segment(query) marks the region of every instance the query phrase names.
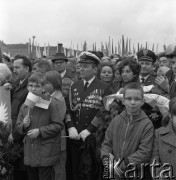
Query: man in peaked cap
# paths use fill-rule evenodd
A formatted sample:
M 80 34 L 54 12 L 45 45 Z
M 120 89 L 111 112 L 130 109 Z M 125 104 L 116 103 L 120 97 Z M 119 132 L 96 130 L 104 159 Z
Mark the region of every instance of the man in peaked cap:
M 68 130 L 69 136 L 68 145 L 67 150 L 68 148 L 67 171 L 67 180 L 78 180 L 83 179 L 92 180 L 97 179 L 95 176 L 95 170 L 94 166 L 95 158 L 91 158 L 96 156 L 95 148 L 96 150 L 95 143 L 95 138 L 92 134 L 97 130 L 100 124 L 100 120 L 98 115 L 100 112 L 100 110 L 103 106 L 102 98 L 104 94 L 108 88 L 107 84 L 96 78 L 97 69 L 99 62 L 100 64 L 100 59 L 95 55 L 89 52 L 82 52 L 79 57 L 80 71 L 80 75 L 82 79 L 72 84 L 70 89 L 69 96 L 69 105 L 66 116 L 66 123 Z
M 144 50 L 139 51 L 137 55 L 138 56 L 138 60 L 141 66 L 140 81 L 144 86 L 146 86 L 151 85 L 155 83 L 155 78 L 156 77 L 152 76 L 153 68 L 153 66 L 156 60 L 156 56 L 155 53 L 147 49 L 142 49 Z
M 144 86 L 155 85 L 157 85 L 156 84 L 160 86 L 162 90 L 166 91 L 168 94 L 169 90 L 169 84 L 168 79 L 163 76 L 157 77 L 156 78 L 152 75 L 153 71 L 153 66 L 156 61 L 156 57 L 155 53 L 150 50 L 146 49 L 142 49 L 144 50 L 139 51 L 137 55 L 138 55 L 138 60 L 141 66 L 140 81 Z

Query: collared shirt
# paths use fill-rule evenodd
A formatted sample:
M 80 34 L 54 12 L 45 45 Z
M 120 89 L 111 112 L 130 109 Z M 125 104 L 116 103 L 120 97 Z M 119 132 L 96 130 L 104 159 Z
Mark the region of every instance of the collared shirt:
M 87 87 L 89 87 L 91 83 L 92 83 L 95 78 L 95 75 L 93 78 L 88 81 L 87 81 L 84 79 L 83 78 L 84 84 L 84 86 L 86 82 L 88 82 L 89 83 Z
M 61 77 L 63 78 L 66 73 L 66 68 L 61 74 L 60 72 Z
M 19 84 L 20 85 L 28 78 L 24 78 L 26 79 L 21 80 Z
M 143 78 L 144 80 L 145 81 L 150 75 L 150 74 L 144 77 L 140 76 L 139 75 L 140 79 L 140 81 L 141 83 Z

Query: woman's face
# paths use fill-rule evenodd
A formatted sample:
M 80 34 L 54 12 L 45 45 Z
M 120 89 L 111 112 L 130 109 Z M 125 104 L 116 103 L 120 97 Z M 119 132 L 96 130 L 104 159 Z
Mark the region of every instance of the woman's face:
M 128 65 L 127 66 L 123 66 L 125 67 L 123 68 L 121 74 L 122 78 L 125 83 L 130 82 L 133 80 L 134 76 L 133 72 Z
M 118 68 L 115 72 L 115 80 L 117 81 L 121 81 L 122 78 L 120 74 Z
M 113 78 L 113 72 L 112 68 L 108 66 L 104 66 L 101 71 L 100 75 L 100 79 L 105 82 L 111 82 Z

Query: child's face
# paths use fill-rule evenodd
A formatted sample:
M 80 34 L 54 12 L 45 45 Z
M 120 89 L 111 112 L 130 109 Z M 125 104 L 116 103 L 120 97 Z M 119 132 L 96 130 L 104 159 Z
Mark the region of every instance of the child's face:
M 37 95 L 43 95 L 41 94 L 45 91 L 45 87 L 38 83 L 34 82 L 29 82 L 28 85 L 28 91 Z
M 46 87 L 46 91 L 50 93 L 51 95 L 54 91 L 54 88 L 52 84 L 53 83 L 51 83 L 48 81 L 47 80 Z
M 128 114 L 133 116 L 134 115 L 138 114 L 139 111 L 144 102 L 143 97 L 142 99 L 142 94 L 140 90 L 132 89 L 127 89 L 125 93 L 125 96 L 123 102 L 126 108 Z

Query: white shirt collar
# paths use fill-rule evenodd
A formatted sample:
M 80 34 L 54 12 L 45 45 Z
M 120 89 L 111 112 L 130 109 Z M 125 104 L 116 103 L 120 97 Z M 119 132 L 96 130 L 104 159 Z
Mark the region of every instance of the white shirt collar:
M 26 78 L 22 80 L 20 80 L 19 84 L 21 85 L 27 78 Z
M 66 73 L 66 69 L 60 74 L 62 78 L 63 78 Z
M 142 82 L 142 77 L 145 81 L 150 75 L 150 74 L 144 77 L 140 76 L 140 82 Z
M 92 83 L 95 78 L 95 75 L 93 78 L 88 81 L 87 81 L 84 79 L 83 78 L 84 84 L 84 86 L 86 82 L 88 82 L 89 83 L 87 87 L 89 87 L 91 83 Z

